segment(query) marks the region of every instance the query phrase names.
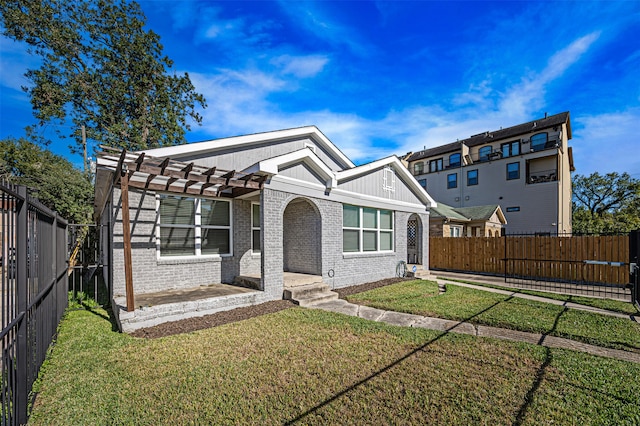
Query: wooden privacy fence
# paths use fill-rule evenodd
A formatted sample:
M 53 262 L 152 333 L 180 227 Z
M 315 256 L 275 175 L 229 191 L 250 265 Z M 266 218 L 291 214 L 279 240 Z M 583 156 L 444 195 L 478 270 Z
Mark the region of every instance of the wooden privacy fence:
M 629 235 L 599 236 L 509 236 L 497 238 L 473 237 L 452 238 L 440 237 L 430 237 L 430 269 L 436 269 L 469 272 L 516 277 L 595 284 L 605 284 L 626 287 L 629 283 Z

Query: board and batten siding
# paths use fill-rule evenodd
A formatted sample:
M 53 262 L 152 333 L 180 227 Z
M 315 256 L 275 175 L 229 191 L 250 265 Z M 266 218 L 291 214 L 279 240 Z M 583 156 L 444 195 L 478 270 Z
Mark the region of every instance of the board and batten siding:
M 376 197 L 416 204 L 423 204 L 407 186 L 400 176 L 394 170 L 393 177 L 395 181 L 394 191 L 384 190 L 384 168 L 381 168 L 366 175 L 355 177 L 352 179 L 338 182 L 338 188 L 344 190 L 359 194 L 363 194 Z M 388 179 L 392 178 L 388 175 Z M 388 185 L 392 184 L 388 181 Z

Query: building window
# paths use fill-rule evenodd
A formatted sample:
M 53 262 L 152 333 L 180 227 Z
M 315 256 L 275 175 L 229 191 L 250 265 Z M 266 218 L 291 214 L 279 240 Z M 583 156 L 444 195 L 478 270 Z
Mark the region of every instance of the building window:
M 475 170 L 471 170 L 467 171 L 467 185 L 470 186 L 477 185 L 478 183 L 478 169 L 473 169 Z
M 230 202 L 225 200 L 184 197 L 163 194 L 159 196 L 159 238 L 160 256 L 198 256 L 231 254 L 231 215 Z
M 454 174 L 448 174 L 447 177 L 447 188 L 450 189 L 457 188 L 457 173 L 452 173 Z
M 518 212 L 520 211 L 520 207 L 519 206 L 516 206 L 512 207 L 508 207 L 506 208 L 506 212 Z
M 514 163 L 508 163 L 507 166 L 507 180 L 512 180 L 519 179 L 520 177 L 520 165 L 519 161 Z
M 503 157 L 507 157 L 516 156 L 520 154 L 520 142 L 518 141 L 512 141 L 514 142 L 510 142 L 502 144 L 501 145 L 501 149 L 502 155 Z
M 431 172 L 435 172 L 439 171 L 443 169 L 443 159 L 441 158 L 439 159 L 431 160 L 429 163 L 429 171 Z
M 395 171 L 390 167 L 385 167 L 383 170 L 383 190 L 389 192 L 395 192 Z
M 349 205 L 343 205 L 343 252 L 378 252 L 393 251 L 393 211 L 389 210 L 382 210 L 365 207 L 361 207 Z
M 424 163 L 422 162 L 416 162 L 418 163 L 414 163 L 414 175 L 419 175 L 424 173 Z
M 459 153 L 454 153 L 449 156 L 449 167 L 460 167 L 461 163 L 461 154 Z
M 450 228 L 450 237 L 461 237 L 462 233 L 462 227 L 460 226 L 455 226 L 451 225 Z
M 427 179 L 419 179 L 418 182 L 420 185 L 421 186 L 426 190 L 427 186 Z
M 485 146 L 479 149 L 479 160 L 482 161 L 488 161 L 489 157 L 489 156 L 492 152 L 492 146 Z
M 261 238 L 260 215 L 260 204 L 255 204 L 251 203 L 252 213 L 251 218 L 252 240 L 252 253 L 261 253 Z
M 546 144 L 548 140 L 548 135 L 545 131 L 545 133 L 539 133 L 532 136 L 530 140 L 530 148 L 532 152 L 543 150 L 545 149 Z

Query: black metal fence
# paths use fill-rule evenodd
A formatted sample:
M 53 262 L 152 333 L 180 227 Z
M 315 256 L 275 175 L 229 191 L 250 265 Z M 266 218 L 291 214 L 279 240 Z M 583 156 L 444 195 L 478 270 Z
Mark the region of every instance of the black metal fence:
M 633 301 L 637 308 L 640 309 L 640 230 L 635 230 L 630 233 L 630 248 L 629 252 L 630 276 L 633 288 Z
M 2 351 L 0 355 L 0 400 L 2 425 L 26 424 L 30 392 L 56 333 L 57 327 L 68 304 L 67 255 L 67 222 L 29 196 L 26 187 L 0 183 L 1 265 L 1 275 L 0 314 L 2 318 Z
M 100 245 L 100 233 L 101 227 L 93 224 L 69 224 L 69 290 L 73 299 L 81 303 L 87 300 L 91 300 L 102 306 L 108 303 L 109 290 L 106 285 L 103 274 L 103 262 Z
M 631 301 L 632 286 L 629 274 L 629 256 L 630 234 L 610 235 L 588 235 L 554 234 L 547 233 L 523 235 L 510 234 L 505 237 L 504 272 L 505 282 L 515 287 L 568 294 L 609 298 L 627 301 Z

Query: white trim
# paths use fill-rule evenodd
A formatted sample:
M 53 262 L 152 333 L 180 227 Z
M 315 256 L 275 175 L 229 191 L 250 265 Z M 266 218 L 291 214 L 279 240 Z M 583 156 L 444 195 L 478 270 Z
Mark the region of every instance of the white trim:
M 342 162 L 345 167 L 350 168 L 355 167 L 351 160 L 344 154 L 315 126 L 307 126 L 298 128 L 274 131 L 219 139 L 181 145 L 158 148 L 144 151 L 148 155 L 158 157 L 169 157 L 178 158 L 184 155 L 191 155 L 222 150 L 227 150 L 231 148 L 248 146 L 254 144 L 260 144 L 295 138 L 309 137 L 329 151 L 334 156 Z

